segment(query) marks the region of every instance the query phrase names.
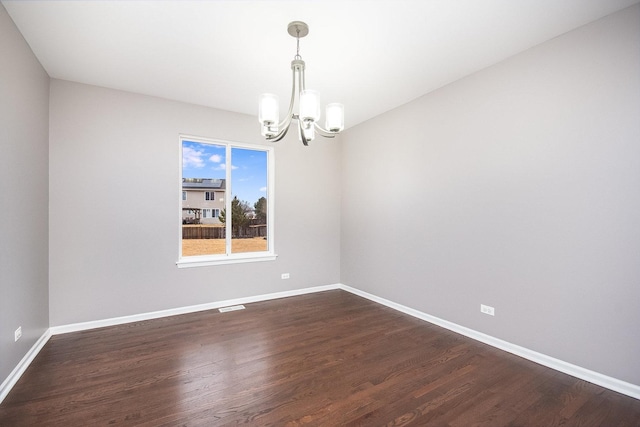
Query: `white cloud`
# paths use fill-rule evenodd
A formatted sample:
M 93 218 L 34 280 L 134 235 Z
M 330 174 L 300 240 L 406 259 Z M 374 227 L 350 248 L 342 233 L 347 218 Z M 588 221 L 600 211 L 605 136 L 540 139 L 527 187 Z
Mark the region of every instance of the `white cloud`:
M 216 163 L 221 163 L 222 159 L 222 156 L 217 154 L 213 154 L 209 159 L 211 162 Z
M 261 192 L 265 192 L 267 191 L 267 187 L 262 187 L 258 190 Z
M 214 169 L 219 170 L 226 170 L 226 165 L 225 163 L 221 163 Z M 238 169 L 238 167 L 233 165 L 232 166 L 232 170 L 234 170 Z
M 203 151 L 196 150 L 191 147 L 183 146 L 183 168 L 189 167 L 200 168 L 204 167 L 205 163 L 202 157 L 204 155 Z

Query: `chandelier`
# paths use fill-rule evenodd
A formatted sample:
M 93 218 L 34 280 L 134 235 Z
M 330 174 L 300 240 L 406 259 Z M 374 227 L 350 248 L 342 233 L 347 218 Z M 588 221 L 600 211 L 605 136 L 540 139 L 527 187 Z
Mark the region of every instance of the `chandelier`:
M 326 106 L 325 121 L 325 129 L 318 124 L 321 116 L 319 95 L 317 91 L 307 90 L 305 86 L 305 63 L 300 55 L 300 39 L 308 35 L 309 29 L 306 23 L 299 21 L 294 21 L 288 24 L 288 33 L 297 39 L 297 52 L 291 63 L 291 67 L 293 74 L 292 90 L 290 103 L 287 115 L 280 123 L 279 118 L 279 101 L 276 95 L 268 93 L 261 95 L 259 106 L 259 121 L 262 126 L 262 135 L 269 141 L 280 141 L 287 133 L 293 120 L 297 120 L 299 138 L 305 146 L 314 139 L 316 132 L 324 137 L 332 138 L 338 133 L 344 129 L 344 106 L 339 103 L 331 103 Z M 293 112 L 296 101 L 296 93 L 298 100 L 298 114 Z

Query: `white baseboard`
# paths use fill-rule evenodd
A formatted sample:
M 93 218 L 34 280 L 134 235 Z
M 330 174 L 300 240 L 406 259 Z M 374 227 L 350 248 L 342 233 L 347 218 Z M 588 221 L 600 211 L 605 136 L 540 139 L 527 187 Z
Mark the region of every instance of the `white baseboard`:
M 31 348 L 25 355 L 18 364 L 0 386 L 0 404 L 4 399 L 23 374 L 40 351 L 48 341 L 52 335 L 50 329 L 47 329 Z
M 218 308 L 245 304 L 318 292 L 329 290 L 340 289 L 340 285 L 336 284 L 334 285 L 327 285 L 273 293 L 241 298 L 220 301 L 196 305 L 132 315 L 100 320 L 51 327 L 51 334 L 54 335 L 80 331 L 148 320 L 177 315 L 209 310 Z
M 327 285 L 273 293 L 171 309 L 101 320 L 51 327 L 44 333 L 0 386 L 0 404 L 52 335 L 60 334 L 129 323 L 232 306 L 337 289 L 341 289 L 404 313 L 516 355 L 548 367 L 640 400 L 640 386 L 636 385 L 589 370 L 508 342 L 436 317 L 343 284 Z
M 340 283 L 339 287 L 344 290 L 412 316 L 500 349 L 561 372 L 634 398 L 640 399 L 640 386 L 623 381 L 546 355 L 508 342 L 457 324 L 439 318 L 351 287 Z

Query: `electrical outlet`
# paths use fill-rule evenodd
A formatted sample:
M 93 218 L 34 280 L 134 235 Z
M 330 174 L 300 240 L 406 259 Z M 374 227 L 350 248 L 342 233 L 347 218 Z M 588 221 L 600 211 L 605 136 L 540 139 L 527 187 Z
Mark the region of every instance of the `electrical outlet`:
M 281 276 L 282 279 L 288 279 L 290 278 L 290 274 L 288 273 L 283 273 Z
M 22 331 L 21 327 L 19 327 L 15 330 L 14 335 L 15 342 L 16 342 L 20 339 L 22 335 Z
M 481 305 L 481 312 L 488 315 L 495 316 L 495 312 L 494 307 L 489 306 L 482 304 Z

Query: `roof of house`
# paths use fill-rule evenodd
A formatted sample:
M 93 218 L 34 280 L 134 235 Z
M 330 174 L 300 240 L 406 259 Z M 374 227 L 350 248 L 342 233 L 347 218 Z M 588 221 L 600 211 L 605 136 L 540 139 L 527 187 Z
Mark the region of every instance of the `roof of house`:
M 182 189 L 208 189 L 225 190 L 225 179 L 194 178 L 183 178 L 182 183 Z

